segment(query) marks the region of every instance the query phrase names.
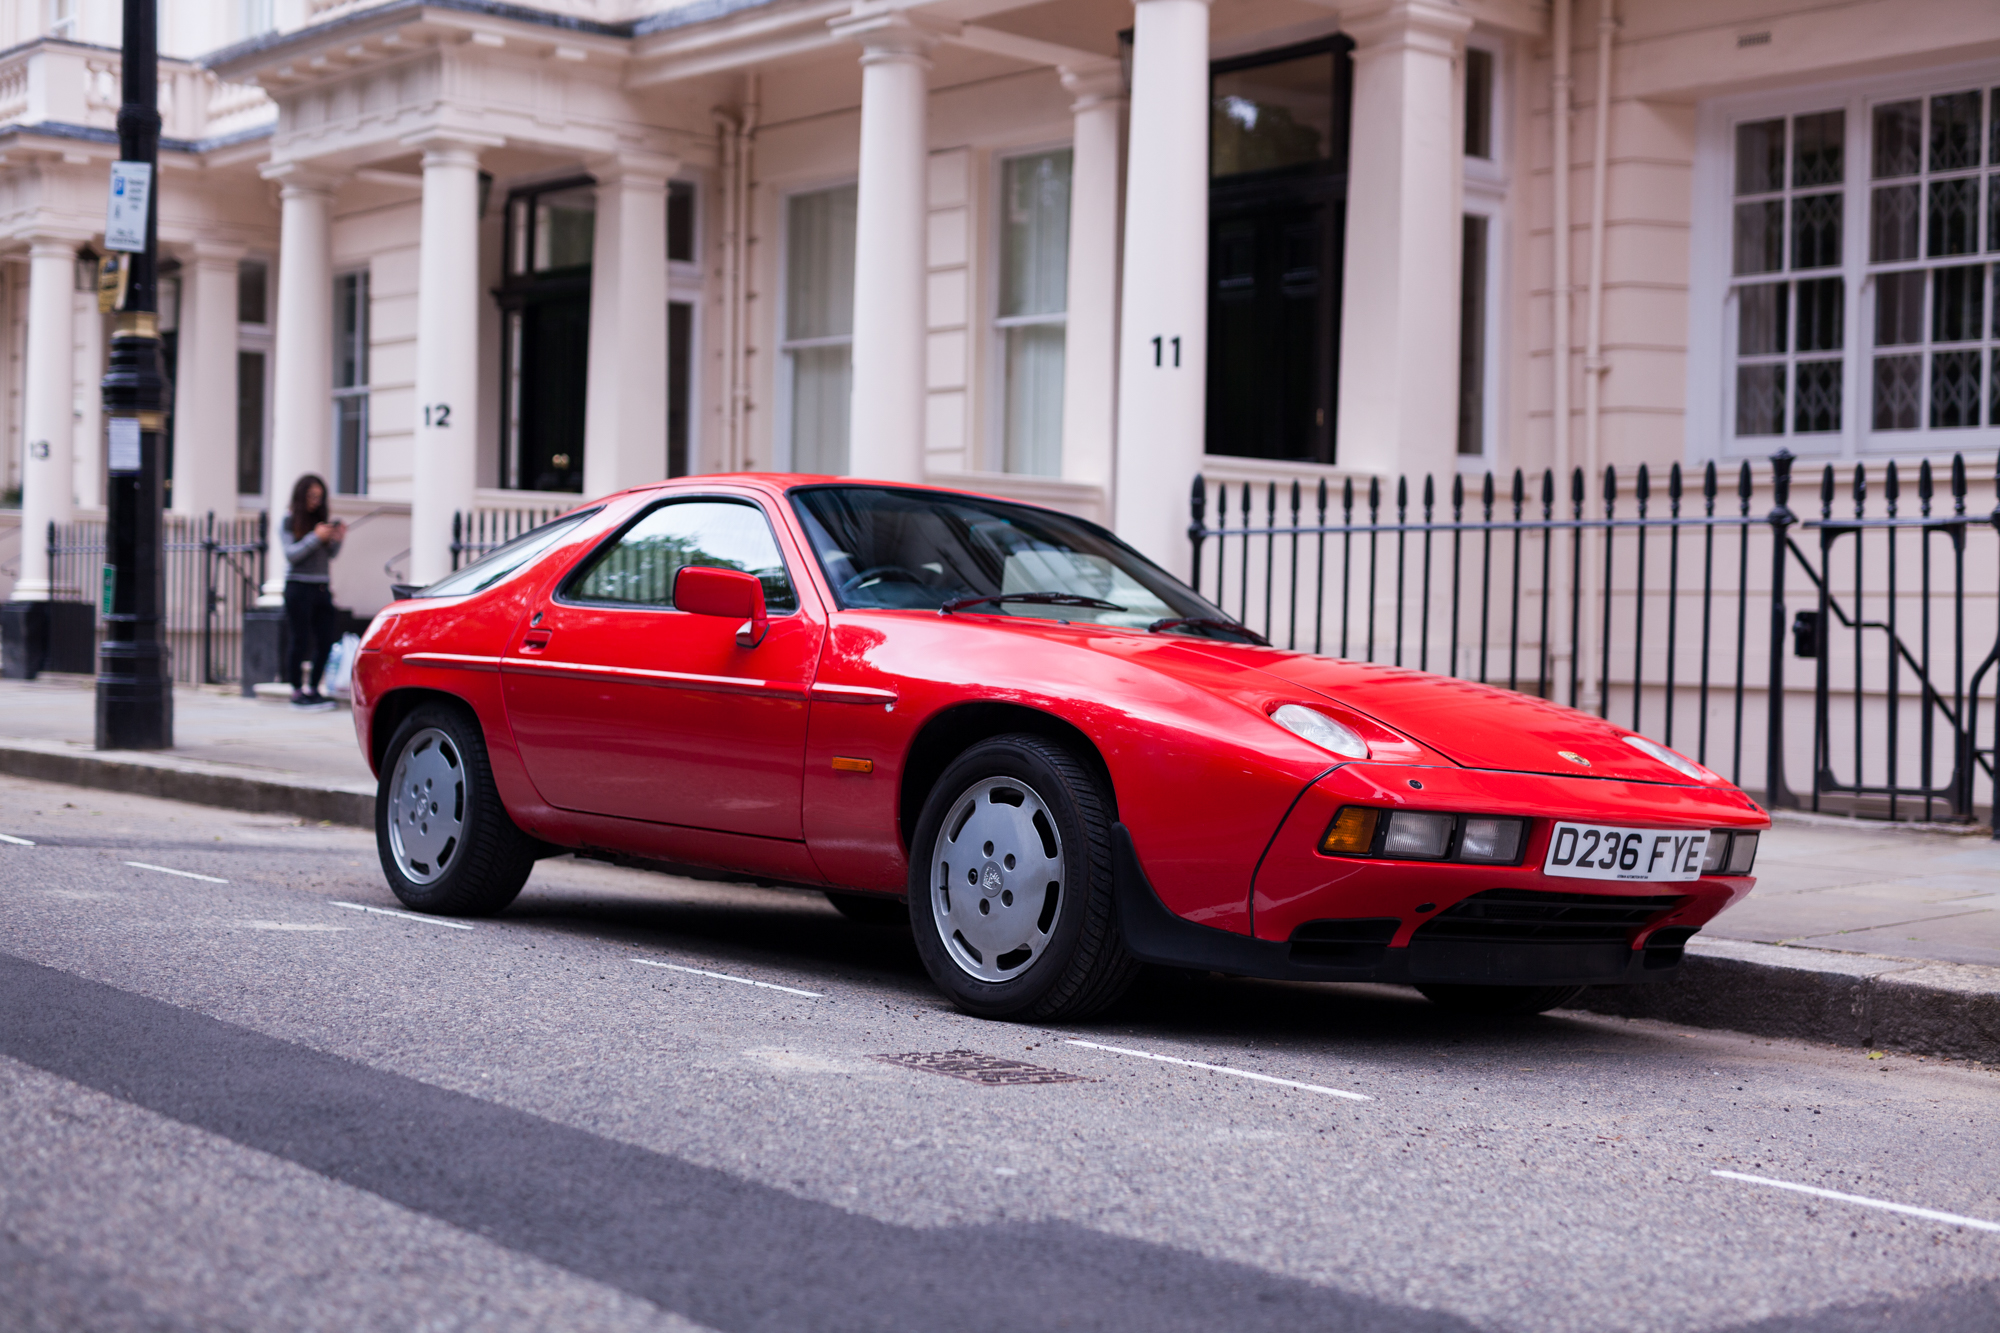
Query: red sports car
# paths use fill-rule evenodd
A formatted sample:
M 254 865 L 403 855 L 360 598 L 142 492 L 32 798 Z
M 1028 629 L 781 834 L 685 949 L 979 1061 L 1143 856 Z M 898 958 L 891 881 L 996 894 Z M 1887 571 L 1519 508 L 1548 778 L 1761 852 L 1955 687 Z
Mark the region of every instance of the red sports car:
M 1671 976 L 1689 936 L 1744 893 L 1765 814 L 1746 794 L 1678 753 L 1596 718 L 1520 694 L 1409 670 L 1275 649 L 1098 526 L 1049 510 L 967 493 L 816 477 L 735 475 L 690 478 L 624 492 L 566 515 L 383 611 L 367 631 L 353 680 L 357 735 L 380 781 L 376 815 L 381 864 L 396 896 L 425 913 L 494 914 L 515 898 L 536 858 L 563 850 L 822 890 L 852 916 L 907 918 L 930 976 L 965 1011 L 1045 1021 L 1079 1017 L 1110 1003 L 1147 962 L 1254 977 L 1409 983 L 1440 1004 L 1519 1013 L 1550 1008 L 1585 986 Z

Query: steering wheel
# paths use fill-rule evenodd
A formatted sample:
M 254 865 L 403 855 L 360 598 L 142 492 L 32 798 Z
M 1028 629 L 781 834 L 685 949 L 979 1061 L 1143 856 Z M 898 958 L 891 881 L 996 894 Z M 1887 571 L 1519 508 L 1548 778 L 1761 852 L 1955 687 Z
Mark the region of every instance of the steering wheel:
M 899 565 L 883 564 L 869 567 L 855 574 L 841 583 L 837 591 L 844 597 L 871 581 L 884 581 L 924 585 L 924 580 Z

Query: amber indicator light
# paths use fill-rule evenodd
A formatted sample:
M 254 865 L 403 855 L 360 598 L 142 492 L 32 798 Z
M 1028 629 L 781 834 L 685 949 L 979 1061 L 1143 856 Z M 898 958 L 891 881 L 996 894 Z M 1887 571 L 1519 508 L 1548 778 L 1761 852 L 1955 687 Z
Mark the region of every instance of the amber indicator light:
M 836 755 L 832 759 L 832 768 L 836 771 L 862 773 L 872 773 L 873 763 L 871 759 Z
M 1362 807 L 1346 807 L 1339 811 L 1320 842 L 1320 851 L 1329 854 L 1365 855 L 1373 845 L 1379 814 L 1378 810 Z

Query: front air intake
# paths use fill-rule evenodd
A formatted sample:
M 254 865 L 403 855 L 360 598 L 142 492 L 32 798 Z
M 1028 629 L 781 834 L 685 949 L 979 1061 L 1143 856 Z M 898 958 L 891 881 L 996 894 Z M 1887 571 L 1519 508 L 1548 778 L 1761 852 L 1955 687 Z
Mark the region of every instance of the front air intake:
M 1584 944 L 1597 943 L 1629 944 L 1640 929 L 1688 901 L 1684 895 L 1633 896 L 1571 893 L 1516 889 L 1493 889 L 1470 896 L 1435 916 L 1416 931 L 1416 940 Z

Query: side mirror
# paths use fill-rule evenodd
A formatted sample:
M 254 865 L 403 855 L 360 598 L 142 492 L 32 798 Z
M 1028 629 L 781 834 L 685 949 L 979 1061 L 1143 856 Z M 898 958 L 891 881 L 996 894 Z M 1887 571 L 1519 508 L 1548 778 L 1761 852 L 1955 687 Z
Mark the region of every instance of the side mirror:
M 710 567 L 682 566 L 676 573 L 673 596 L 674 609 L 694 614 L 712 616 L 747 622 L 735 635 L 740 647 L 755 648 L 767 633 L 768 621 L 763 589 L 760 579 L 746 572 Z

